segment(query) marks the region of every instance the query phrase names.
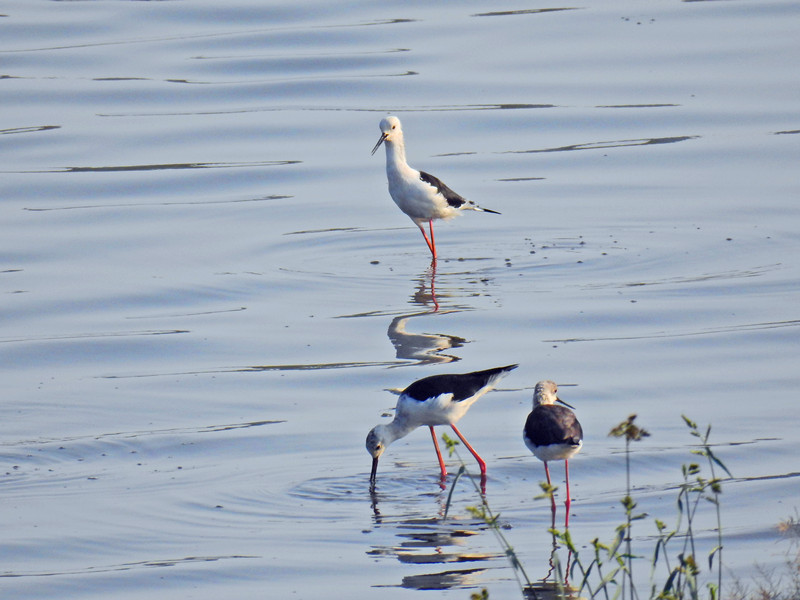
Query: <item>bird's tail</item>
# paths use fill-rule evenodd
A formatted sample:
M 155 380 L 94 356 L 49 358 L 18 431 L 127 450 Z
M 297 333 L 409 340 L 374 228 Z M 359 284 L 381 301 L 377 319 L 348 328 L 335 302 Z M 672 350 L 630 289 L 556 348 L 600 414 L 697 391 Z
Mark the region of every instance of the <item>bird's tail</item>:
M 511 371 L 517 368 L 519 364 L 514 364 L 495 368 L 477 372 L 475 375 L 485 378 L 485 386 L 494 386 L 495 383 L 507 375 Z

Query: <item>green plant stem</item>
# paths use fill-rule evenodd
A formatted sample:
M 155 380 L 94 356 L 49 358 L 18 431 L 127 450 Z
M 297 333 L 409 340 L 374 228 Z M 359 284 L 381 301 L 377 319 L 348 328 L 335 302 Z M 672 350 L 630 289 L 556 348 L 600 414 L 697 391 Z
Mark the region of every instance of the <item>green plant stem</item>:
M 457 442 L 455 442 L 444 434 L 443 439 L 451 455 L 455 454 L 461 465 L 449 492 L 445 509 L 445 519 L 450 506 L 455 485 L 462 475 L 466 474 L 481 500 L 481 507 L 470 511 L 475 516 L 482 519 L 493 533 L 503 549 L 513 569 L 518 584 L 522 593 L 525 594 L 525 589 L 532 590 L 532 584 L 523 566 L 519 560 L 513 548 L 503 534 L 498 524 L 500 514 L 494 515 L 485 496 L 466 467 L 465 463 L 456 449 Z M 520 578 L 520 573 L 524 579 L 524 585 Z M 536 594 L 534 590 L 534 596 L 536 600 Z
M 626 518 L 627 522 L 626 535 L 626 547 L 628 568 L 626 580 L 630 582 L 630 598 L 632 600 L 634 593 L 634 586 L 632 570 L 632 543 L 631 538 L 632 532 L 631 509 L 626 507 Z M 627 498 L 631 498 L 630 469 L 631 465 L 630 454 L 630 437 L 626 435 L 626 490 Z M 624 596 L 624 583 L 623 585 L 623 598 Z

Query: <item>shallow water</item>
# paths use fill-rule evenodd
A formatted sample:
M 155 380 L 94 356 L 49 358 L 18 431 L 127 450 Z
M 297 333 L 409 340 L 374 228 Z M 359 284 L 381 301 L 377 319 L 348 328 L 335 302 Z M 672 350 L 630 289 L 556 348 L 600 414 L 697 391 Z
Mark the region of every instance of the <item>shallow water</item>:
M 0 591 L 13 598 L 168 598 L 371 596 L 406 598 L 425 588 L 458 599 L 483 586 L 495 597 L 518 597 L 515 577 L 494 535 L 466 511 L 479 500 L 467 479 L 459 481 L 447 516 L 428 436 L 419 431 L 393 445 L 380 464 L 377 496 L 370 498 L 364 437 L 394 406 L 393 390 L 425 375 L 520 363 L 520 368 L 472 408 L 459 427 L 489 463 L 487 498 L 532 580 L 546 575 L 550 556 L 549 507 L 536 497 L 544 471 L 521 442 L 534 382 L 551 377 L 578 412 L 586 434 L 584 449 L 572 462 L 572 536 L 582 549 L 594 538 L 609 539 L 624 516 L 618 500 L 625 494 L 623 446 L 605 434 L 633 411 L 652 436 L 634 447 L 632 484 L 641 509 L 672 524 L 681 464 L 695 459 L 681 413 L 712 427 L 714 449 L 733 474 L 722 495 L 725 573 L 750 577 L 757 562 L 779 568 L 790 548 L 775 526 L 797 511 L 796 417 L 798 313 L 798 37 L 800 6 L 797 2 L 591 2 L 582 6 L 502 7 L 474 1 L 443 6 L 429 3 L 74 2 L 0 2 L 0 85 L 3 92 L 0 265 L 4 319 L 0 339 L 5 395 L 0 436 L 3 530 Z M 381 116 L 391 112 L 403 120 L 410 161 L 501 216 L 473 213 L 437 226 L 438 263 L 434 269 L 420 234 L 387 196 L 382 153 L 370 156 Z M 697 522 L 704 553 L 715 545 L 714 520 L 706 507 Z M 655 531 L 650 517 L 635 531 L 639 551 L 648 556 Z M 646 585 L 646 562 L 636 572 Z

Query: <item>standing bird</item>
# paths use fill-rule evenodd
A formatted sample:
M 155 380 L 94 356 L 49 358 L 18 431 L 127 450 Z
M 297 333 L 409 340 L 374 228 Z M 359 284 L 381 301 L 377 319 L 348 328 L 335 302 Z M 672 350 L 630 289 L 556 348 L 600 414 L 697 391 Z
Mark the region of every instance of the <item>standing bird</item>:
M 548 461 L 565 460 L 566 494 L 565 506 L 566 510 L 565 527 L 568 527 L 571 500 L 570 496 L 568 459 L 578 453 L 582 446 L 583 430 L 571 408 L 574 408 L 557 397 L 557 384 L 547 379 L 536 383 L 533 399 L 533 409 L 527 418 L 523 433 L 523 440 L 531 452 L 544 463 L 548 485 L 552 485 L 548 465 Z M 551 493 L 553 523 L 555 519 L 556 506 L 554 498 Z M 556 401 L 565 406 L 557 406 Z
M 476 459 L 481 471 L 482 483 L 485 482 L 486 464 L 468 442 L 458 429 L 455 424 L 479 398 L 491 390 L 498 381 L 519 365 L 513 365 L 462 374 L 445 374 L 429 376 L 412 383 L 401 393 L 397 402 L 395 416 L 391 423 L 378 425 L 371 430 L 366 439 L 366 449 L 373 458 L 370 479 L 370 488 L 374 488 L 379 457 L 392 442 L 405 436 L 420 426 L 428 426 L 430 430 L 440 466 L 442 482 L 446 477 L 447 473 L 434 430 L 435 425 L 450 425 L 459 438 Z
M 399 208 L 414 221 L 419 228 L 435 261 L 437 256 L 432 223 L 434 219 L 449 219 L 457 215 L 463 210 L 472 210 L 500 214 L 496 211 L 483 208 L 465 199 L 445 185 L 441 180 L 425 172 L 415 170 L 406 163 L 404 139 L 400 119 L 389 115 L 380 122 L 381 136 L 372 151 L 373 156 L 383 142 L 386 147 L 386 168 L 390 195 Z M 427 221 L 430 231 L 429 239 L 423 226 Z

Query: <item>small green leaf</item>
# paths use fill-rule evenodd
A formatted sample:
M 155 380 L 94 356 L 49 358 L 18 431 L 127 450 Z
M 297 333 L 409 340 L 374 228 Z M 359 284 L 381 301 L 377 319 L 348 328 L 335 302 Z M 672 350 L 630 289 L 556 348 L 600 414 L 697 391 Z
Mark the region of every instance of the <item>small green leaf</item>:
M 713 564 L 714 556 L 719 552 L 722 550 L 722 546 L 717 546 L 709 553 L 708 562 L 709 566 L 709 570 L 713 569 Z
M 662 594 L 666 595 L 672 590 L 675 579 L 680 572 L 680 567 L 675 567 L 671 572 L 666 582 L 662 591 Z
M 716 464 L 725 471 L 725 472 L 728 476 L 732 478 L 733 477 L 731 473 L 725 465 L 725 464 L 720 461 L 714 454 L 709 451 L 708 455 L 714 462 Z
M 707 585 L 709 592 L 709 600 L 717 600 L 718 596 L 719 589 L 717 585 L 713 583 L 708 583 Z

